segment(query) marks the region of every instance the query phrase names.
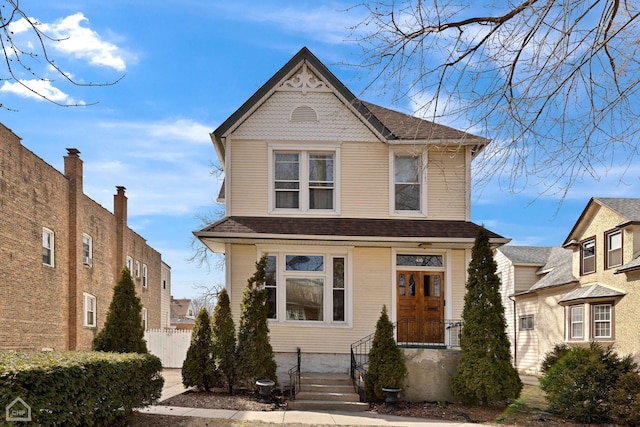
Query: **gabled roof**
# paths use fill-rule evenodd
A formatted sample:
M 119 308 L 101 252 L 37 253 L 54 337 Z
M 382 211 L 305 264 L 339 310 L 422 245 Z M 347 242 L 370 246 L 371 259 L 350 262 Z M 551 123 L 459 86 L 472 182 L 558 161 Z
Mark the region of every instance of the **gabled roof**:
M 520 264 L 537 265 L 542 266 L 547 263 L 552 247 L 520 246 L 516 246 L 506 245 L 499 248 L 498 249 L 502 254 L 514 264 Z
M 573 276 L 572 269 L 572 251 L 561 247 L 552 247 L 546 263 L 539 269 L 539 273 L 545 275 L 531 287 L 529 291 L 534 291 L 563 285 L 571 283 L 577 284 L 579 280 Z
M 542 277 L 537 281 L 527 290 L 519 293 L 519 295 L 525 294 L 548 288 L 579 282 L 572 274 L 572 251 L 559 247 L 512 246 L 506 245 L 497 249 L 515 265 L 539 266 L 537 273 Z
M 559 302 L 560 304 L 572 302 L 580 300 L 603 298 L 613 298 L 625 296 L 625 293 L 600 284 L 594 284 L 578 288 L 564 296 Z
M 222 140 L 245 120 L 249 114 L 260 106 L 276 88 L 278 84 L 290 74 L 294 72 L 304 63 L 311 67 L 320 78 L 336 91 L 343 101 L 378 137 L 382 142 L 409 140 L 422 140 L 435 139 L 459 143 L 463 142 L 470 145 L 478 145 L 473 154 L 478 153 L 490 140 L 408 115 L 359 100 L 308 48 L 304 47 L 295 55 L 244 103 L 215 130 L 211 133 L 211 137 L 223 167 L 226 149 Z
M 591 207 L 595 204 L 605 207 L 621 216 L 624 220 L 618 226 L 623 226 L 632 223 L 636 223 L 640 222 L 640 198 L 600 198 L 592 197 L 574 225 L 564 242 L 562 246 L 566 246 L 572 243 L 574 234 L 586 216 Z

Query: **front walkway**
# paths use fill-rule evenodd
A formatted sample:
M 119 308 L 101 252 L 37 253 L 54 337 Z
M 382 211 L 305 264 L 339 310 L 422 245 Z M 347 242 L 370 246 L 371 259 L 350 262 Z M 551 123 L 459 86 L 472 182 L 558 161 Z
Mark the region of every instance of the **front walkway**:
M 479 424 L 466 423 L 451 421 L 438 421 L 409 417 L 402 417 L 383 414 L 375 414 L 367 412 L 358 413 L 292 411 L 242 411 L 219 409 L 207 409 L 163 406 L 164 405 L 156 405 L 139 410 L 139 413 L 219 419 L 225 419 L 266 422 L 280 424 L 339 425 L 395 426 L 402 427 L 416 427 L 420 426 L 437 427 L 477 427 Z M 164 369 L 162 373 L 165 381 L 160 401 L 182 393 L 186 390 L 181 382 L 181 374 L 180 369 Z

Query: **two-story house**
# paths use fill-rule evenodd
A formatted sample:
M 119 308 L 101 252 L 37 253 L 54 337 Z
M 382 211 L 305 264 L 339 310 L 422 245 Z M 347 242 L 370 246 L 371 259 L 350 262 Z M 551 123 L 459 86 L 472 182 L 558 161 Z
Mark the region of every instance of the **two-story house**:
M 613 344 L 616 351 L 623 355 L 632 355 L 636 361 L 640 361 L 640 327 L 637 321 L 637 311 L 640 304 L 640 198 L 591 198 L 562 246 L 573 250 L 572 271 L 574 276 L 579 277 L 580 287 L 564 296 L 559 303 L 565 311 L 565 339 L 571 343 L 597 341 L 606 345 Z
M 540 364 L 545 355 L 556 344 L 563 342 L 574 345 L 586 345 L 594 341 L 614 348 L 620 355 L 630 355 L 640 361 L 640 330 L 634 316 L 640 303 L 640 198 L 591 198 L 561 247 L 547 248 L 502 246 L 495 251 L 498 269 L 503 281 L 502 293 L 504 301 L 510 300 L 512 307 L 506 317 L 512 331 L 510 336 L 513 340 L 515 366 L 521 373 L 540 375 Z
M 564 328 L 562 322 L 558 322 L 558 301 L 567 293 L 573 290 L 579 285 L 578 280 L 572 275 L 571 264 L 572 254 L 570 250 L 559 247 L 512 246 L 507 244 L 496 249 L 494 254 L 501 283 L 500 289 L 507 325 L 507 331 L 511 345 L 511 353 L 514 365 L 520 373 L 538 375 L 540 359 L 559 342 L 563 341 Z
M 143 305 L 142 319 L 146 328 L 169 327 L 168 304 L 170 293 L 170 267 L 162 261 L 160 253 L 146 243 L 144 238 L 127 226 L 127 199 L 124 186 L 117 186 L 112 213 L 83 193 L 84 166 L 78 149 L 68 147 L 64 162 L 64 173 L 60 172 L 22 145 L 19 137 L 0 123 L 0 350 L 38 350 L 45 348 L 60 350 L 90 349 L 93 338 L 104 324 L 115 286 L 125 265 L 130 269 L 136 289 Z
M 268 254 L 268 298 L 270 337 L 280 373 L 293 366 L 297 347 L 302 353 L 302 370 L 320 372 L 349 372 L 351 344 L 373 333 L 384 304 L 397 325 L 398 342 L 415 347 L 456 348 L 458 336 L 450 333 L 452 324 L 461 318 L 470 251 L 479 227 L 470 221 L 471 162 L 490 140 L 365 102 L 355 97 L 307 48 L 303 48 L 210 135 L 226 177 L 219 198 L 225 202 L 225 217 L 194 234 L 214 252 L 225 253 L 225 283 L 230 296 L 233 315 L 238 322 L 242 292 L 255 269 L 255 262 L 264 254 Z M 509 240 L 490 232 L 491 243 L 499 245 Z M 425 375 L 426 368 L 408 377 L 409 381 Z M 436 371 L 442 370 L 436 358 L 431 358 Z

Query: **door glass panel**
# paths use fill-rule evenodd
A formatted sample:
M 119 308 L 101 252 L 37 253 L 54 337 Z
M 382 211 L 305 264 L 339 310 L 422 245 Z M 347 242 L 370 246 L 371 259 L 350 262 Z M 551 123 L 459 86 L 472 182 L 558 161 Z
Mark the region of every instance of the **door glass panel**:
M 404 274 L 400 274 L 399 277 L 399 295 L 401 296 L 405 296 L 406 292 L 406 286 L 405 276 Z
M 415 278 L 414 274 L 410 274 L 409 277 L 409 296 L 415 296 L 415 289 L 416 285 Z
M 424 296 L 430 296 L 430 287 L 431 283 L 429 274 L 424 276 L 423 290 Z
M 441 295 L 441 276 L 437 275 L 438 276 L 433 276 L 433 296 L 436 297 L 440 297 Z

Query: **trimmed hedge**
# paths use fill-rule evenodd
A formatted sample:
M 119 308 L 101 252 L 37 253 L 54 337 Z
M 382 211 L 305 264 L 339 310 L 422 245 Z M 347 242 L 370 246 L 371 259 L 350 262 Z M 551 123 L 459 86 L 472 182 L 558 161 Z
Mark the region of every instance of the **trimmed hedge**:
M 135 409 L 155 403 L 160 397 L 164 381 L 161 375 L 162 366 L 160 359 L 152 355 L 129 353 L 121 354 L 113 353 L 72 351 L 68 352 L 34 352 L 24 353 L 14 352 L 0 353 L 0 408 L 4 408 L 18 397 L 31 407 L 31 421 L 36 425 L 63 426 L 94 426 L 106 424 L 120 417 L 129 415 Z

